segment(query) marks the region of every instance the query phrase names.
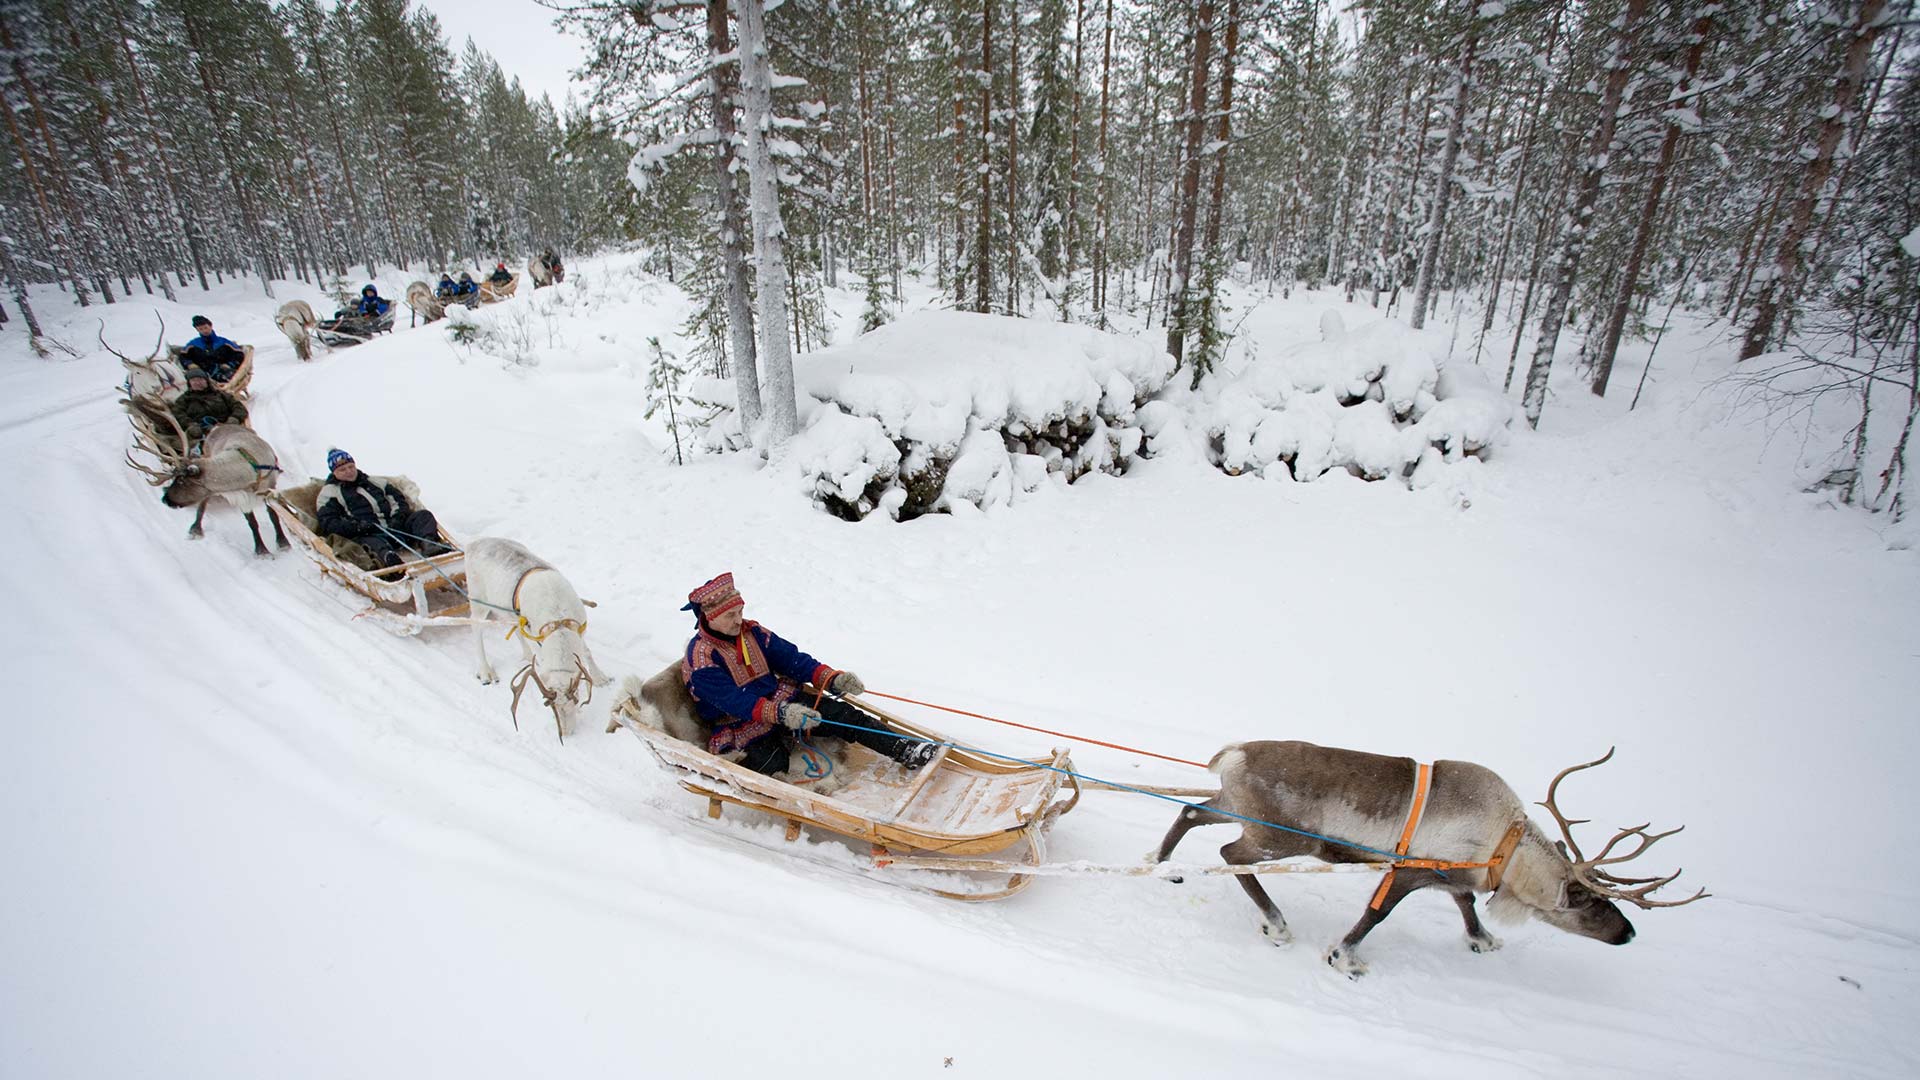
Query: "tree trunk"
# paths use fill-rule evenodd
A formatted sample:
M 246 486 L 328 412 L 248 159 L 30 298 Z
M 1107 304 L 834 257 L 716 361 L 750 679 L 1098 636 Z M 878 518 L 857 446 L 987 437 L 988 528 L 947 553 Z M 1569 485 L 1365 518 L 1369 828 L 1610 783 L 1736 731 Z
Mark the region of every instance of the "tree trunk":
M 993 0 L 983 0 L 982 29 L 979 76 L 977 187 L 977 216 L 973 271 L 975 288 L 975 311 L 989 313 L 992 292 L 991 221 L 993 210 L 991 194 L 991 133 L 993 68 L 992 57 Z
M 1821 122 L 1813 159 L 1809 162 L 1771 273 L 1762 286 L 1752 322 L 1741 348 L 1740 359 L 1750 358 L 1768 350 L 1778 314 L 1780 291 L 1789 287 L 1801 268 L 1801 247 L 1811 221 L 1815 204 L 1833 169 L 1835 152 L 1861 94 L 1868 58 L 1882 28 L 1880 17 L 1887 0 L 1863 0 L 1851 31 L 1852 38 L 1834 86 L 1830 114 Z
M 1543 317 L 1538 341 L 1525 383 L 1522 405 L 1530 427 L 1537 428 L 1543 408 L 1554 354 L 1562 324 L 1588 238 L 1593 211 L 1616 132 L 1621 99 L 1630 74 L 1636 37 L 1650 0 L 1626 0 L 1601 100 L 1598 126 L 1584 156 L 1575 201 L 1569 210 L 1567 234 L 1555 270 L 1555 285 Z
M 1192 66 L 1179 204 L 1177 210 L 1178 232 L 1168 296 L 1172 318 L 1168 322 L 1167 350 L 1175 359 L 1176 369 L 1183 359 L 1188 308 L 1188 284 L 1191 273 L 1201 166 L 1200 155 L 1205 126 L 1205 113 L 1208 96 L 1212 25 L 1214 14 L 1213 0 L 1197 0 L 1193 25 Z
M 1639 276 L 1655 225 L 1672 163 L 1682 130 L 1681 124 L 1669 121 L 1637 224 L 1634 238 L 1597 355 L 1591 389 L 1596 396 L 1605 395 L 1629 308 L 1638 285 Z M 1691 29 L 1692 43 L 1688 51 L 1682 75 L 1675 85 L 1675 95 L 1684 94 L 1689 89 L 1703 59 L 1716 5 L 1710 3 Z M 1692 107 L 1690 101 L 1681 107 Z
M 1110 121 L 1110 91 L 1112 67 L 1113 0 L 1107 0 L 1103 30 L 1103 61 L 1098 152 L 1099 169 L 1097 175 L 1100 186 L 1097 199 L 1093 276 L 1092 303 L 1098 315 L 1098 327 L 1106 329 L 1108 258 L 1108 242 L 1110 227 L 1111 164 L 1108 152 L 1108 141 Z
M 797 405 L 791 354 L 787 338 L 789 280 L 784 247 L 785 230 L 780 208 L 776 167 L 767 141 L 773 119 L 771 97 L 772 72 L 765 30 L 763 0 L 741 0 L 737 3 L 744 96 L 744 112 L 755 248 L 760 349 L 766 370 L 764 397 L 771 446 L 781 445 L 797 432 Z
M 750 439 L 762 413 L 751 303 L 751 287 L 747 275 L 744 245 L 746 227 L 740 202 L 738 184 L 731 167 L 736 129 L 733 100 L 738 81 L 737 69 L 718 60 L 733 47 L 729 39 L 727 0 L 707 0 L 706 12 L 711 84 L 710 112 L 717 137 L 712 162 L 715 197 L 720 217 L 723 275 L 733 374 L 742 429 Z
M 1472 73 L 1482 22 L 1477 12 L 1470 10 L 1468 16 L 1470 23 L 1461 59 L 1452 119 L 1440 163 L 1433 206 L 1418 275 L 1410 324 L 1414 329 L 1423 328 L 1445 230 L 1454 173 L 1469 107 Z

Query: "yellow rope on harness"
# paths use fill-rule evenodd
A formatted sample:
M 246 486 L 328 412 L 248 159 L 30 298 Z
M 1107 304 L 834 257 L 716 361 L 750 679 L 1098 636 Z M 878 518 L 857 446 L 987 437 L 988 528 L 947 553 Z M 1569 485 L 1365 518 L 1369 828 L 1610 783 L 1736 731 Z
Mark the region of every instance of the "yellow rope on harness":
M 588 622 L 569 619 L 555 620 L 545 624 L 536 632 L 524 615 L 516 615 L 516 623 L 507 631 L 506 638 L 510 640 L 516 633 L 535 643 L 540 643 L 558 629 L 568 628 L 583 636 L 587 630 Z

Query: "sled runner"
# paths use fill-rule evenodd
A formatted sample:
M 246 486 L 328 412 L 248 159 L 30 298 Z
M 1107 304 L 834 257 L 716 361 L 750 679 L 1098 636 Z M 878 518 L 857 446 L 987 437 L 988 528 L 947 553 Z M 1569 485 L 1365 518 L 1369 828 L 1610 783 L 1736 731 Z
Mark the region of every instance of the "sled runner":
M 391 331 L 394 326 L 398 305 L 391 305 L 386 313 L 377 317 L 349 315 L 318 321 L 315 332 L 325 343 L 335 347 L 345 347 L 359 344 L 370 340 L 379 332 Z
M 324 481 L 316 480 L 274 493 L 290 539 L 320 568 L 322 574 L 372 602 L 360 617 L 368 617 L 395 634 L 416 635 L 425 627 L 467 625 L 468 606 L 464 597 L 465 583 L 464 553 L 443 528 L 440 539 L 454 550 L 427 558 L 416 558 L 395 567 L 368 570 L 338 552 L 317 531 L 316 500 Z M 403 477 L 392 478 L 411 499 L 418 499 L 418 489 Z
M 966 857 L 1010 852 L 982 868 L 994 883 L 981 891 L 926 890 L 944 897 L 967 901 L 999 900 L 1025 888 L 1033 878 L 1019 871 L 1045 862 L 1045 839 L 1055 820 L 1078 803 L 1080 787 L 1065 771 L 1072 768 L 1067 749 L 1056 749 L 1045 761 L 1006 761 L 946 745 L 919 770 L 909 771 L 850 740 L 834 750 L 831 776 L 843 783 L 829 792 L 803 776 L 796 781 L 761 774 L 705 751 L 705 734 L 675 664 L 645 684 L 640 700 L 627 697 L 613 711 L 608 731 L 623 725 L 640 737 L 663 768 L 678 775 L 681 787 L 708 800 L 708 817 L 718 818 L 727 803 L 785 819 L 787 840 L 796 839 L 803 824 L 870 844 L 875 867 L 912 863 L 915 851 L 941 856 L 944 871 L 971 873 Z M 945 742 L 942 735 L 907 722 L 862 700 L 847 699 L 878 726 L 916 738 Z M 807 737 L 816 743 L 832 729 L 824 726 Z

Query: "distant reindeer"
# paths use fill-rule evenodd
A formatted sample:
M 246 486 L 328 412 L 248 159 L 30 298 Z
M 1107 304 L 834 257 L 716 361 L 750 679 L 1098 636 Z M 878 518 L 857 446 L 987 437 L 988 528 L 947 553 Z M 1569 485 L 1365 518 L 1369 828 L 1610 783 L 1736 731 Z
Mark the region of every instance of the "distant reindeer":
M 128 464 L 146 475 L 151 486 L 165 486 L 162 501 L 171 508 L 198 507 L 188 534 L 192 540 L 204 537 L 202 522 L 209 502 L 220 497 L 242 511 L 252 533 L 256 557 L 270 554 L 263 541 L 255 513 L 277 484 L 280 471 L 274 449 L 254 431 L 236 424 L 218 424 L 203 438 L 199 455 L 190 454 L 191 441 L 171 413 L 162 409 L 157 413 L 170 426 L 177 442 L 171 443 L 152 429 L 156 413 L 131 400 L 127 405 L 138 448 L 161 462 L 160 469 L 143 465 L 127 454 Z M 291 547 L 279 519 L 271 504 L 265 505 L 281 551 Z
M 1208 764 L 1221 778 L 1221 793 L 1200 806 L 1183 809 L 1159 846 L 1155 861 L 1163 863 L 1190 829 L 1211 824 L 1238 824 L 1242 836 L 1220 849 L 1223 860 L 1233 866 L 1306 855 L 1330 863 L 1380 862 L 1412 824 L 1406 851 L 1427 861 L 1498 865 L 1448 869 L 1394 868 L 1360 921 L 1324 957 L 1331 966 L 1353 978 L 1367 971 L 1357 952 L 1360 941 L 1410 893 L 1434 886 L 1452 895 L 1464 919 L 1469 947 L 1476 953 L 1496 950 L 1501 943 L 1483 928 L 1474 909 L 1474 893 L 1490 891 L 1489 912 L 1504 923 L 1536 918 L 1565 931 L 1620 946 L 1633 939 L 1635 929 L 1614 903 L 1623 900 L 1644 909 L 1685 905 L 1708 895 L 1703 891 L 1679 901 L 1652 900 L 1649 894 L 1679 877 L 1622 878 L 1603 868 L 1630 860 L 1678 829 L 1649 834 L 1647 825 L 1622 830 L 1591 860 L 1583 856 L 1566 819 L 1556 807 L 1557 786 L 1567 775 L 1605 763 L 1612 755 L 1564 770 L 1552 780 L 1544 804 L 1559 824 L 1565 840 L 1555 843 L 1528 819 L 1520 798 L 1492 771 L 1467 761 L 1435 761 L 1423 810 L 1417 812 L 1415 761 L 1288 740 L 1228 744 Z M 1263 916 L 1261 932 L 1278 945 L 1292 940 L 1285 919 L 1254 875 L 1235 875 Z M 1633 849 L 1613 856 L 1615 847 L 1632 838 Z M 1346 842 L 1330 842 L 1302 832 Z
M 445 312 L 444 306 L 427 283 L 423 281 L 416 281 L 407 286 L 405 293 L 405 300 L 411 312 L 429 323 L 436 321 L 444 316 Z
M 275 320 L 279 328 L 294 346 L 297 356 L 304 361 L 312 359 L 311 331 L 317 324 L 317 317 L 309 304 L 301 300 L 292 300 L 282 305 L 276 313 Z
M 586 606 L 564 576 L 517 541 L 482 536 L 465 547 L 466 578 L 478 665 L 475 676 L 488 685 L 499 679 L 486 654 L 485 639 L 489 619 L 503 619 L 514 625 L 508 634 L 519 638 L 525 664 L 511 682 L 515 708 L 527 682 L 532 681 L 554 713 L 560 738 L 570 732 L 579 709 L 591 700 L 592 686 L 606 686 L 612 681 L 596 664 L 583 638 L 587 623 Z

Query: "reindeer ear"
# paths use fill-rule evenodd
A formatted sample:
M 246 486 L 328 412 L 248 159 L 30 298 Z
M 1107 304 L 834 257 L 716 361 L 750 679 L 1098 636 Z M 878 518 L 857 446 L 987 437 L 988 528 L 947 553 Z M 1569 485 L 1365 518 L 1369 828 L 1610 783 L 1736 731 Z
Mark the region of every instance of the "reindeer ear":
M 1557 839 L 1554 844 L 1561 856 L 1571 862 L 1572 860 L 1569 850 L 1565 842 Z

